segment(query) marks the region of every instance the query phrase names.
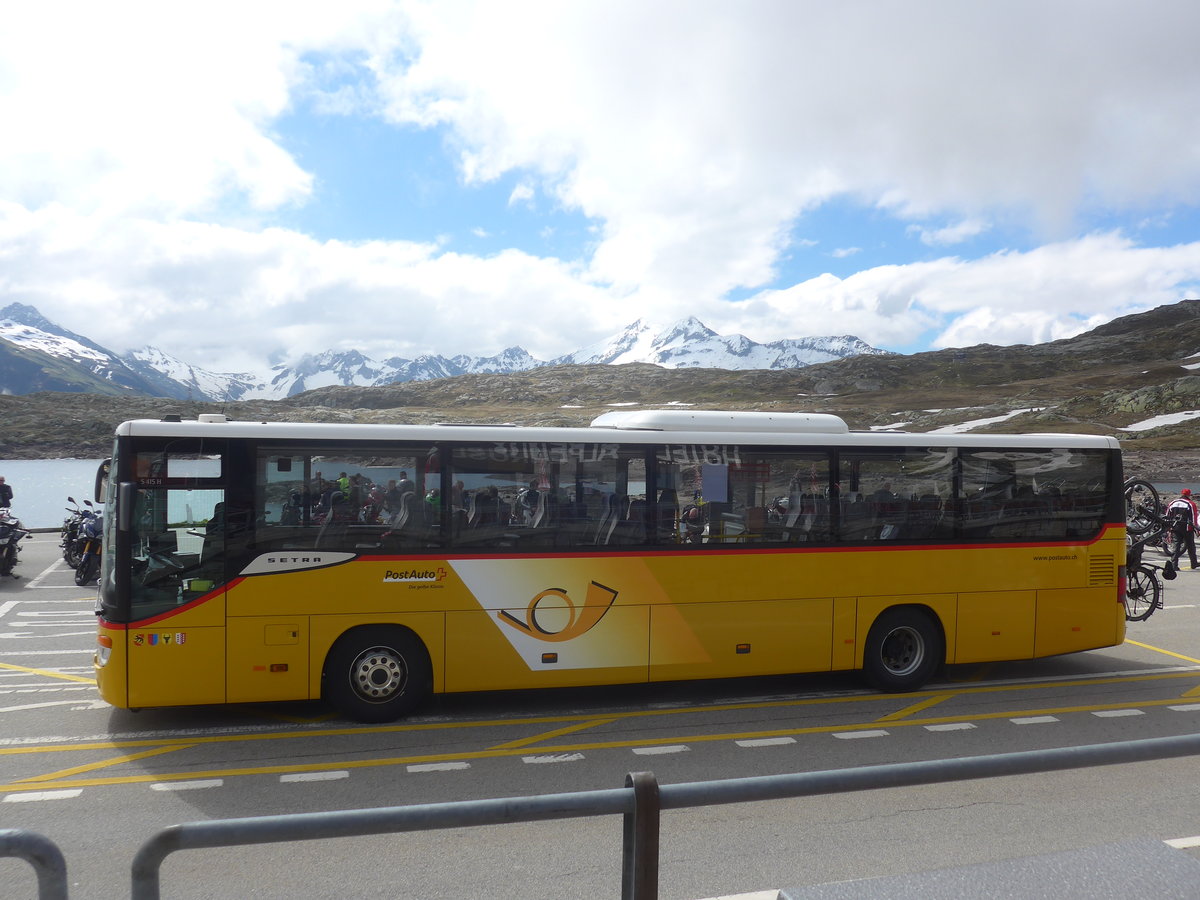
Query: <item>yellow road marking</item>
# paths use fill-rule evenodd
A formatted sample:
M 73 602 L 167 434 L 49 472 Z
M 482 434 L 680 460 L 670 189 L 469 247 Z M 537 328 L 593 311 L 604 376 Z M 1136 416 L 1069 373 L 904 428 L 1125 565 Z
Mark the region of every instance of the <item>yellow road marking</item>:
M 60 673 L 42 669 L 27 667 L 6 663 L 0 663 L 0 669 L 15 671 L 80 683 L 95 684 L 95 679 L 79 676 Z
M 918 703 L 909 706 L 903 709 L 878 718 L 877 722 L 893 721 L 906 718 L 911 715 L 931 707 L 953 697 L 960 696 L 965 692 L 954 692 L 952 693 L 944 693 L 931 696 Z
M 491 749 L 498 750 L 521 748 L 549 739 L 597 727 L 614 722 L 617 718 L 611 717 L 604 719 L 600 719 L 582 722 L 555 730 L 513 741 L 496 745 Z
M 284 740 L 361 735 L 379 735 L 421 731 L 592 722 L 596 716 L 580 714 L 453 722 L 439 722 L 249 734 L 221 735 L 167 739 L 153 738 L 119 741 L 97 741 L 85 743 L 0 747 L 0 756 L 102 749 L 117 750 L 126 748 L 231 743 L 270 740 Z M 636 710 L 612 715 L 612 721 L 691 714 L 766 709 L 781 709 L 895 700 L 896 694 L 861 694 L 861 695 L 695 706 L 650 710 Z M 1068 687 L 1083 687 L 1200 677 L 1200 670 L 1133 676 L 1112 676 L 1091 679 L 1083 677 L 1072 680 L 966 687 L 954 692 L 959 696 Z M 946 690 L 906 693 L 905 698 L 945 697 Z
M 342 760 L 322 763 L 316 762 L 271 766 L 155 773 L 150 774 L 56 781 L 28 779 L 0 786 L 0 791 L 15 792 L 34 790 L 75 788 L 181 780 L 326 771 L 499 758 L 518 756 L 527 751 L 527 747 L 511 747 L 437 754 L 429 754 L 361 760 Z M 1028 717 L 1129 708 L 1130 703 L 1116 703 L 1001 711 L 968 715 L 944 716 L 893 722 L 891 727 L 916 727 L 970 721 Z M 873 721 L 748 732 L 672 736 L 672 742 L 696 744 L 722 741 L 756 739 L 878 729 L 879 721 Z M 538 746 L 540 753 L 568 753 L 595 750 L 623 749 L 646 746 L 649 741 L 641 739 Z M 1166 706 L 1177 703 L 1179 698 L 1137 702 L 1138 707 Z M 188 745 L 180 742 L 180 750 Z M 193 739 L 192 744 L 203 743 Z
M 110 759 L 28 778 L 21 779 L 16 783 L 40 783 L 51 781 L 105 768 L 123 763 L 149 758 L 187 748 L 193 745 L 179 745 L 170 747 L 163 747 L 138 753 L 124 755 Z

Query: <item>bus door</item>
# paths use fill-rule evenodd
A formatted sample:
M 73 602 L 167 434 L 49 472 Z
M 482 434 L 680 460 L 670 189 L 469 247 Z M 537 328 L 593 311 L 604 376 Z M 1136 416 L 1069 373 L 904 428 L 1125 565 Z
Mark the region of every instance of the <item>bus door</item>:
M 224 453 L 197 442 L 173 442 L 151 450 L 139 449 L 136 455 L 129 555 L 129 622 L 126 632 L 130 707 L 216 703 L 225 703 L 225 544 L 228 525 L 225 514 Z

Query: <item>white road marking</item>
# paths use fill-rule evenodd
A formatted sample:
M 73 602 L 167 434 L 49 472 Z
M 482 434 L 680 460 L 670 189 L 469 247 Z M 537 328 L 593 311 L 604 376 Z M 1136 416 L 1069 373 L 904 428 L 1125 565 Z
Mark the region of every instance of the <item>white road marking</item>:
M 41 586 L 41 582 L 49 575 L 64 565 L 64 560 L 59 558 L 31 580 L 24 586 L 27 588 L 37 588 Z
M 927 725 L 923 727 L 930 732 L 945 732 L 975 729 L 977 726 L 972 723 L 966 722 L 962 723 L 954 723 Z
M 47 639 L 54 639 L 81 636 L 95 636 L 96 632 L 93 630 L 88 631 L 63 633 L 60 634 L 32 633 L 16 633 L 10 634 L 4 633 L 0 633 L 0 638 L 11 638 L 32 639 L 36 638 Z M 7 656 L 13 655 L 6 652 L 4 655 Z M 64 652 L 62 651 L 48 651 L 51 652 Z M 26 625 L 25 627 L 38 627 Z
M 2 802 L 32 802 L 61 799 L 71 799 L 78 796 L 82 793 L 82 789 L 67 789 L 54 791 L 32 792 L 6 795 Z
M 95 684 L 76 684 L 67 686 L 56 684 L 52 687 L 47 687 L 45 682 L 42 683 L 7 685 L 0 689 L 0 694 L 27 692 L 35 690 L 43 692 L 50 691 L 59 692 L 74 691 L 95 690 Z M 26 673 L 13 673 L 21 676 Z
M 871 730 L 857 731 L 833 733 L 832 736 L 841 739 L 853 739 L 883 737 L 889 735 L 888 731 L 880 729 L 881 730 Z
M 202 780 L 160 783 L 152 783 L 150 786 L 151 790 L 163 792 L 168 792 L 192 790 L 206 789 L 223 786 L 224 779 L 208 779 Z
M 1164 843 L 1176 849 L 1187 849 L 1200 847 L 1200 836 L 1193 836 L 1182 838 L 1165 840 Z
M 633 753 L 639 755 L 660 755 L 686 752 L 690 750 L 690 747 L 686 745 L 668 745 L 668 746 L 633 748 Z
M 349 772 L 345 770 L 339 770 L 337 771 L 315 772 L 284 774 L 280 776 L 280 782 L 285 783 L 314 782 L 344 779 L 349 777 Z
M 1041 724 L 1052 723 L 1061 721 L 1058 717 L 1049 715 L 1038 716 L 1020 717 L 1009 719 L 1014 724 L 1020 725 Z
M 1106 718 L 1110 718 L 1136 716 L 1145 715 L 1144 711 L 1137 709 L 1122 709 L 1120 710 L 1109 710 L 1093 711 L 1092 715 L 1097 717 Z
M 49 617 L 72 616 L 78 616 L 83 615 L 85 611 L 77 609 L 68 609 L 64 610 L 38 610 L 22 611 L 17 613 L 18 616 L 33 617 Z M 72 624 L 80 624 L 78 623 L 69 623 Z
M 470 763 L 464 762 L 447 762 L 445 763 L 415 764 L 407 766 L 407 771 L 411 773 L 416 773 L 446 771 L 459 770 L 470 768 Z
M 529 764 L 542 764 L 564 762 L 577 761 L 585 759 L 584 753 L 565 753 L 563 754 L 557 754 L 537 756 L 530 756 L 522 757 L 523 762 Z
M 0 707 L 0 713 L 25 711 L 28 710 L 46 708 L 57 706 L 72 705 L 78 704 L 78 699 L 65 700 L 8 707 Z
M 795 738 L 789 737 L 775 737 L 771 738 L 738 740 L 734 743 L 741 747 L 758 747 L 783 745 L 796 743 Z
M 1200 703 L 1196 704 L 1173 705 L 1168 707 L 1169 710 L 1183 712 L 1200 711 Z

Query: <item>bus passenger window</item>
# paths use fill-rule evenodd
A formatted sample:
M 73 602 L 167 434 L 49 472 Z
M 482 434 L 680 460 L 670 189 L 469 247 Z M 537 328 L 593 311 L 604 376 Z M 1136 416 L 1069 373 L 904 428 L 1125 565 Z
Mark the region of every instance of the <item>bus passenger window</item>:
M 425 446 L 383 452 L 359 446 L 306 452 L 267 447 L 260 448 L 256 468 L 256 544 L 260 550 L 318 549 L 351 552 L 406 552 L 439 546 L 441 539 L 442 517 L 440 465 L 436 448 Z
M 839 504 L 840 521 L 839 536 L 846 541 L 913 541 L 945 538 L 953 534 L 955 452 L 946 448 L 899 448 L 870 452 L 845 452 L 840 455 L 839 471 L 843 489 Z
M 609 443 L 539 443 L 489 442 L 459 447 L 453 451 L 449 478 L 454 487 L 454 541 L 457 546 L 505 552 L 643 545 L 647 540 L 650 503 L 646 495 L 645 453 L 636 447 L 622 447 Z

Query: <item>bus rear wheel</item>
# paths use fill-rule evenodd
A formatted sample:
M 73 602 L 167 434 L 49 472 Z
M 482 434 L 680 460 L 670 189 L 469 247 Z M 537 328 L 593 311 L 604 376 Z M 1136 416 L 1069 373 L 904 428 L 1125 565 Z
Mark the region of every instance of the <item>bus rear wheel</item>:
M 323 675 L 325 700 L 344 714 L 357 721 L 375 723 L 392 721 L 412 711 L 432 693 L 432 668 L 427 649 L 412 632 L 400 627 L 367 627 L 352 630 L 340 638 L 328 655 Z
M 887 610 L 875 621 L 868 634 L 864 657 L 863 672 L 868 682 L 878 690 L 889 692 L 915 691 L 925 684 L 944 660 L 944 640 L 938 624 L 928 612 L 914 607 L 900 607 Z

